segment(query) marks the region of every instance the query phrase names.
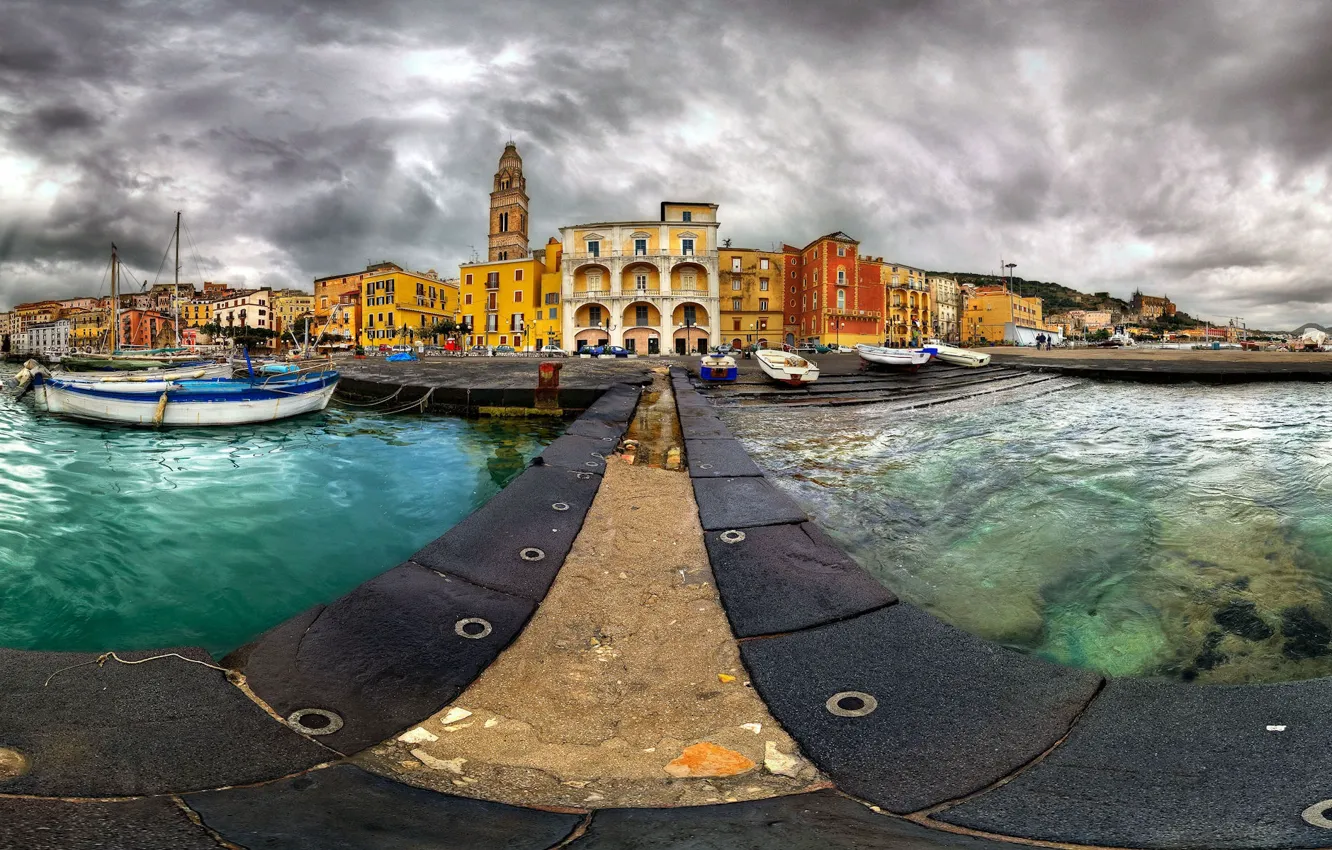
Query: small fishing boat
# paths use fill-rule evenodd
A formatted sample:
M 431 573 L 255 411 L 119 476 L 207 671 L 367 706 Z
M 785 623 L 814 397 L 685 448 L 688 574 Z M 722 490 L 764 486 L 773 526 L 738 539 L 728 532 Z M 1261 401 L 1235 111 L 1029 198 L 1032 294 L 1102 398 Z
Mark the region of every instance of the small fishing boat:
M 50 373 L 31 360 L 27 367 L 36 404 L 51 413 L 78 419 L 134 425 L 208 426 L 250 424 L 284 419 L 326 408 L 339 381 L 339 373 L 331 368 L 237 378 L 213 378 L 130 381 L 71 380 Z
M 795 386 L 811 383 L 819 378 L 819 367 L 814 362 L 792 353 L 765 349 L 756 351 L 752 355 L 764 373 L 774 380 Z
M 72 372 L 130 371 L 149 370 L 208 364 L 207 359 L 183 350 L 132 351 L 123 349 L 114 354 L 100 353 L 67 354 L 61 357 L 60 365 L 64 370 Z
M 869 365 L 916 371 L 920 366 L 928 363 L 932 355 L 929 351 L 922 349 L 907 349 L 872 346 L 863 343 L 856 345 L 856 351 L 863 362 Z
M 700 376 L 704 381 L 717 382 L 732 382 L 737 379 L 738 373 L 736 362 L 732 357 L 718 353 L 712 353 L 702 356 L 700 363 Z
M 924 346 L 922 350 L 929 352 L 935 357 L 943 362 L 958 366 L 975 368 L 988 365 L 991 359 L 991 354 L 951 346 L 935 341 L 931 341 Z

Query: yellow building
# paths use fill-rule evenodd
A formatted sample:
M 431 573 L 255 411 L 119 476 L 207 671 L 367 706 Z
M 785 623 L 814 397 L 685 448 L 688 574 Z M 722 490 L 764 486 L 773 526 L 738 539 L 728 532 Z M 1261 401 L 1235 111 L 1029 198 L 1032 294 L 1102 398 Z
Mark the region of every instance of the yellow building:
M 887 321 L 885 330 L 889 346 L 919 346 L 934 334 L 934 321 L 933 300 L 924 270 L 898 264 L 886 263 L 881 266 L 881 278 L 886 288 Z
M 459 304 L 458 281 L 441 280 L 433 270 L 423 273 L 409 272 L 391 263 L 379 264 L 374 273 L 365 275 L 361 282 L 362 313 L 358 344 L 370 346 L 409 343 L 431 337 L 430 329 L 445 318 L 454 319 Z
M 541 279 L 539 319 L 533 325 L 532 334 L 539 345 L 553 345 L 560 348 L 565 348 L 562 337 L 562 284 L 563 276 L 562 272 L 563 246 L 557 238 L 551 237 L 545 248 L 544 272 Z
M 367 274 L 372 274 L 381 269 L 370 265 L 365 271 L 340 274 L 314 279 L 314 304 L 313 311 L 316 326 L 326 339 L 352 341 L 361 323 L 359 312 L 359 301 L 361 294 L 361 283 Z M 383 264 L 391 268 L 398 268 L 392 264 Z
M 534 325 L 543 311 L 541 292 L 545 275 L 545 263 L 534 256 L 520 259 L 497 260 L 460 265 L 461 323 L 469 328 L 466 345 L 511 346 L 520 351 L 536 349 L 541 336 Z
M 70 321 L 70 346 L 74 349 L 83 349 L 98 350 L 106 347 L 109 324 L 109 311 L 94 308 L 89 309 L 79 309 L 68 312 L 65 317 Z
M 214 300 L 210 298 L 191 298 L 188 302 L 181 301 L 181 321 L 183 327 L 200 328 L 213 322 L 214 314 Z
M 1048 328 L 1043 319 L 1043 306 L 1040 297 L 1021 297 L 1002 286 L 981 286 L 968 289 L 961 321 L 962 342 L 968 344 L 1001 343 L 1032 345 L 1038 333 L 1059 333 L 1058 328 Z
M 722 340 L 738 348 L 757 345 L 761 348 L 780 347 L 783 335 L 783 264 L 784 254 L 753 249 L 719 248 L 718 254 L 721 283 L 719 296 L 721 322 L 720 332 Z
M 274 292 L 273 297 L 274 329 L 280 334 L 285 334 L 289 331 L 299 333 L 298 323 L 301 318 L 313 317 L 314 295 L 300 290 L 287 289 Z M 315 327 L 311 332 L 311 339 L 319 332 Z

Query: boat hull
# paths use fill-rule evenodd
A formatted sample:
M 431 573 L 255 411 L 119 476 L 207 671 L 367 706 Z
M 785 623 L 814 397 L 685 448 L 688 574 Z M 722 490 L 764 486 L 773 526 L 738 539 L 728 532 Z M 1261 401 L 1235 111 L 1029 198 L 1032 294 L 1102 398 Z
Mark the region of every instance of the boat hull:
M 799 386 L 817 381 L 820 373 L 817 364 L 800 356 L 772 350 L 762 350 L 753 353 L 753 357 L 757 362 L 761 370 L 771 379 L 792 386 Z
M 65 371 L 78 372 L 134 371 L 209 365 L 208 361 L 195 356 L 133 357 L 117 356 L 111 357 L 91 355 L 64 355 L 59 362 Z
M 932 352 L 935 357 L 944 362 L 952 365 L 973 368 L 988 365 L 991 359 L 991 354 L 949 346 L 936 344 L 926 346 L 924 350 Z
M 870 346 L 862 344 L 856 346 L 857 354 L 864 363 L 871 365 L 912 371 L 916 371 L 919 367 L 928 363 L 932 355 L 930 351 L 922 349 L 902 349 Z
M 720 356 L 710 355 L 700 360 L 700 376 L 702 380 L 712 382 L 729 382 L 737 380 L 738 370 L 735 360 L 728 356 Z
M 219 426 L 252 424 L 279 420 L 326 409 L 338 382 L 337 372 L 332 373 L 311 381 L 268 382 L 240 389 L 229 386 L 246 382 L 215 382 L 217 387 L 208 387 L 209 381 L 183 382 L 155 387 L 151 384 L 126 385 L 82 384 L 46 378 L 35 388 L 39 398 L 37 403 L 53 414 L 84 420 L 142 426 Z M 163 393 L 168 402 L 161 407 Z

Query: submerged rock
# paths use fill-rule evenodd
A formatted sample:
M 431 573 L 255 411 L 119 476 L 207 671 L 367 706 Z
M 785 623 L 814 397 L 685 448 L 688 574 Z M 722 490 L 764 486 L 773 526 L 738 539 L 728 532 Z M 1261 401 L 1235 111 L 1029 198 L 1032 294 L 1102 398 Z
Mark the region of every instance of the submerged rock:
M 1253 641 L 1265 640 L 1273 636 L 1275 630 L 1256 614 L 1256 607 L 1253 601 L 1236 599 L 1214 613 L 1213 620 L 1225 631 Z
M 1229 660 L 1228 656 L 1217 650 L 1223 638 L 1222 632 L 1210 632 L 1204 640 L 1202 651 L 1194 661 L 1195 675 L 1197 670 L 1210 670 L 1224 663 Z
M 1281 650 L 1284 656 L 1292 660 L 1300 660 L 1318 657 L 1328 654 L 1332 631 L 1329 626 L 1317 619 L 1307 607 L 1302 606 L 1285 609 L 1282 613 L 1282 634 L 1287 638 Z

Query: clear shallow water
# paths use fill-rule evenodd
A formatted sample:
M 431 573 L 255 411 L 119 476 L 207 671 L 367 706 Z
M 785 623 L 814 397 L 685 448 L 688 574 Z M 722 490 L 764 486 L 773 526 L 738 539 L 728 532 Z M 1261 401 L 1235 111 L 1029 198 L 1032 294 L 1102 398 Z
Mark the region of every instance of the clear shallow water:
M 970 402 L 917 412 L 893 413 L 881 406 L 820 410 L 729 409 L 724 414 L 754 455 L 849 551 L 898 595 L 975 634 L 1060 662 L 1123 676 L 1162 675 L 1203 682 L 1279 681 L 1332 674 L 1332 604 L 1332 390 L 1318 385 L 1276 384 L 1221 389 L 1080 383 L 1062 392 L 1009 403 Z
M 8 387 L 0 396 L 0 647 L 90 651 L 195 644 L 221 654 L 312 604 L 325 602 L 397 564 L 471 512 L 516 475 L 564 426 L 537 420 L 471 420 L 403 415 L 379 418 L 346 408 L 259 427 L 151 431 L 81 425 L 34 413 L 27 402 L 14 402 L 9 371 L 0 374 Z

